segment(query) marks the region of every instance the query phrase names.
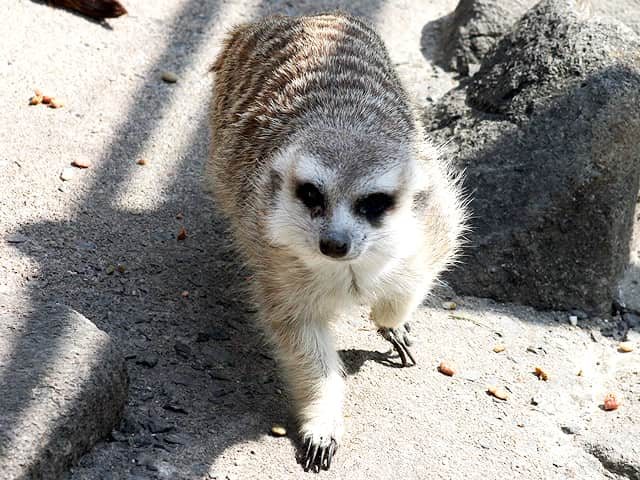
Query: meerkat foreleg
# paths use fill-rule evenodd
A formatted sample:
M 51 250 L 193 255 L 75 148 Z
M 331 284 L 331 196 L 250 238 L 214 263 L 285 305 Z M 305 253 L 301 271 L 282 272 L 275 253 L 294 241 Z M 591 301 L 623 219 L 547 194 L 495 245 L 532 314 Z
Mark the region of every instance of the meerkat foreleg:
M 275 352 L 288 385 L 304 448 L 302 463 L 305 470 L 328 469 L 343 434 L 343 419 L 342 412 L 344 389 L 344 375 L 342 365 L 334 346 L 327 322 L 310 319 L 291 318 L 284 322 L 278 319 L 270 322 Z
M 417 290 L 411 294 L 381 299 L 376 302 L 372 307 L 370 318 L 383 338 L 391 343 L 399 356 L 403 367 L 409 366 L 408 357 L 415 366 L 416 361 L 409 349 L 411 345 L 411 341 L 408 335 L 410 329 L 408 321 L 421 302 L 422 297 Z

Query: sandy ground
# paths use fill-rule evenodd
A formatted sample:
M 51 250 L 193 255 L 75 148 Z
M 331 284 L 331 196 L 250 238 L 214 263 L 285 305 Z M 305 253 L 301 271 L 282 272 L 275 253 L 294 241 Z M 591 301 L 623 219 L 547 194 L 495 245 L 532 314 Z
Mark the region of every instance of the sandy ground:
M 99 444 L 72 471 L 70 479 L 197 479 L 300 478 L 304 474 L 295 461 L 296 437 L 274 438 L 267 433 L 275 422 L 292 429 L 283 386 L 252 322 L 253 308 L 246 302 L 245 287 L 249 273 L 242 269 L 208 198 L 202 192 L 200 172 L 209 148 L 206 115 L 211 85 L 208 70 L 228 26 L 272 12 L 295 14 L 339 7 L 367 17 L 377 25 L 417 105 L 427 105 L 457 83 L 455 79 L 430 63 L 421 52 L 421 43 L 429 47 L 429 25 L 456 7 L 453 0 L 328 2 L 176 0 L 129 1 L 129 15 L 102 25 L 34 1 L 13 1 L 0 25 L 0 101 L 4 123 L 0 133 L 0 293 L 26 303 L 55 300 L 78 310 L 118 342 L 128 361 L 131 384 L 125 423 L 108 441 Z M 462 309 L 449 313 L 436 306 L 422 308 L 415 322 L 417 368 L 397 369 L 386 355 L 387 344 L 368 329 L 362 312 L 355 312 L 337 325 L 340 348 L 349 372 L 347 407 L 347 438 L 326 478 L 350 478 L 354 473 L 373 478 L 640 478 L 640 454 L 630 438 L 640 438 L 639 353 L 619 354 L 611 341 L 567 324 L 566 316 L 472 299 L 457 299 Z M 62 110 L 27 105 L 34 88 L 67 100 Z M 605 413 L 599 406 L 605 392 L 612 390 L 626 395 L 625 409 Z M 74 178 L 64 183 L 58 176 L 75 158 L 92 162 L 89 170 L 74 169 Z M 485 394 L 487 386 L 495 384 L 509 388 L 511 398 L 504 403 Z M 456 364 L 461 374 L 448 378 L 434 368 L 444 357 Z M 537 365 L 550 369 L 550 382 L 540 382 L 530 371 Z M 177 84 L 163 83 L 160 75 L 167 70 L 178 74 Z M 187 228 L 187 240 L 175 240 L 181 226 Z M 491 350 L 498 342 L 508 347 L 501 355 Z

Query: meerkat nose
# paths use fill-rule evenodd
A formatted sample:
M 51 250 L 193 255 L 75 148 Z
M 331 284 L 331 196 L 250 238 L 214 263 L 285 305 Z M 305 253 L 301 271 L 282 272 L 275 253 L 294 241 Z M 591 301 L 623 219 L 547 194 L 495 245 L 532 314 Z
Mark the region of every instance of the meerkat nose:
M 336 232 L 330 232 L 321 237 L 319 246 L 322 254 L 334 258 L 342 258 L 349 252 L 350 244 L 348 237 L 344 234 Z

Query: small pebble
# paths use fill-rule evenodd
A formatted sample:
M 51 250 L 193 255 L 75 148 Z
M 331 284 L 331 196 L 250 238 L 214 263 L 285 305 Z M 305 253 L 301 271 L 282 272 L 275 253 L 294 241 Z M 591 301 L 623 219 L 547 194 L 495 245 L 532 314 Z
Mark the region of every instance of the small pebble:
M 187 230 L 183 227 L 182 226 L 179 232 L 176 237 L 178 241 L 182 241 L 186 239 L 187 237 Z
M 497 353 L 501 353 L 501 352 L 505 351 L 505 346 L 501 344 L 499 344 L 493 347 L 493 352 Z
M 573 326 L 577 326 L 578 321 L 578 317 L 575 315 L 570 315 L 569 318 L 569 323 Z
M 452 376 L 455 374 L 455 370 L 452 365 L 444 361 L 440 363 L 438 367 L 438 371 L 443 374 L 448 376 Z
M 143 166 L 147 164 L 147 160 L 145 158 L 141 158 L 136 161 L 137 164 Z
M 74 176 L 74 172 L 72 168 L 70 167 L 65 167 L 60 174 L 60 179 L 64 181 L 70 181 Z
M 539 367 L 535 367 L 535 375 L 538 376 L 539 379 L 546 381 L 548 381 L 549 377 L 548 373 L 546 371 Z
M 44 95 L 42 97 L 42 103 L 47 105 L 51 103 L 52 99 L 51 97 Z
M 604 400 L 603 405 L 604 410 L 608 411 L 615 410 L 620 406 L 621 402 L 614 393 L 610 393 L 606 395 Z
M 76 159 L 72 161 L 72 165 L 78 168 L 82 168 L 83 169 L 88 168 L 91 166 L 91 162 L 85 159 Z
M 442 308 L 446 310 L 454 310 L 457 308 L 457 304 L 455 302 L 451 301 L 447 301 L 442 303 Z
M 29 238 L 24 235 L 20 234 L 11 234 L 6 237 L 5 238 L 8 243 L 13 244 L 17 244 L 26 242 Z
M 34 95 L 36 96 L 31 97 L 29 103 L 31 105 L 37 105 L 41 103 L 42 103 L 43 97 L 38 95 Z
M 55 98 L 51 98 L 49 105 L 50 108 L 54 108 L 56 109 L 61 108 L 65 106 L 65 102 L 63 99 Z
M 162 73 L 162 80 L 168 83 L 175 83 L 179 80 L 178 79 L 177 75 L 175 73 L 168 71 L 166 71 Z
M 507 400 L 509 396 L 508 392 L 504 389 L 499 387 L 489 387 L 487 390 L 488 394 L 489 394 L 501 400 Z
M 287 433 L 286 429 L 282 426 L 278 425 L 275 425 L 271 427 L 271 432 L 273 436 L 280 437 L 285 436 Z
M 631 352 L 635 349 L 631 342 L 621 342 L 618 347 L 619 352 L 627 353 Z
M 181 292 L 181 297 L 185 298 L 189 297 L 189 291 L 185 291 L 187 290 Z

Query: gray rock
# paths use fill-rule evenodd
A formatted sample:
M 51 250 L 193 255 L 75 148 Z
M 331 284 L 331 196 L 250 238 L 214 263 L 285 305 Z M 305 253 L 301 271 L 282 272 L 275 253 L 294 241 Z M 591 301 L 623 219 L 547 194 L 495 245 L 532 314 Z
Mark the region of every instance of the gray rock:
M 127 395 L 127 378 L 124 359 L 109 337 L 81 314 L 60 305 L 31 306 L 29 311 L 10 309 L 0 319 L 0 438 L 0 470 L 3 479 L 62 478 L 68 468 L 98 441 L 107 437 L 120 421 Z
M 484 56 L 493 46 L 527 10 L 535 4 L 537 0 L 461 0 L 453 13 L 443 21 L 443 30 L 440 42 L 441 51 L 437 60 L 444 68 L 456 71 L 465 76 L 473 73 L 474 66 L 480 64 Z
M 588 17 L 571 2 L 545 0 L 529 11 L 496 46 L 473 79 L 448 94 L 424 119 L 431 136 L 442 142 L 453 139 L 458 148 L 452 155 L 455 164 L 466 170 L 465 186 L 472 198 L 472 229 L 462 267 L 447 279 L 458 292 L 523 303 L 545 309 L 576 308 L 592 313 L 609 311 L 617 281 L 626 264 L 640 170 L 640 71 L 640 40 L 630 29 L 615 21 L 608 23 Z
M 498 41 L 504 35 L 510 31 L 513 25 L 517 21 L 531 8 L 535 6 L 538 0 L 461 0 L 452 14 L 442 19 L 440 23 L 441 34 L 439 42 L 439 50 L 435 56 L 438 63 L 444 68 L 455 71 L 463 75 L 473 75 L 478 65 L 482 62 L 484 57 Z M 624 23 L 640 35 L 640 2 L 624 0 L 600 1 L 591 3 L 584 0 L 579 2 L 585 11 L 601 16 L 614 18 Z

